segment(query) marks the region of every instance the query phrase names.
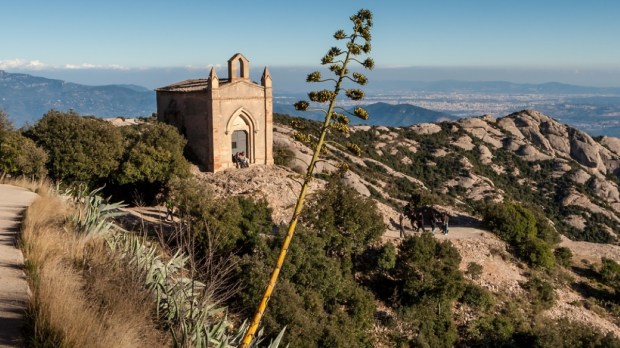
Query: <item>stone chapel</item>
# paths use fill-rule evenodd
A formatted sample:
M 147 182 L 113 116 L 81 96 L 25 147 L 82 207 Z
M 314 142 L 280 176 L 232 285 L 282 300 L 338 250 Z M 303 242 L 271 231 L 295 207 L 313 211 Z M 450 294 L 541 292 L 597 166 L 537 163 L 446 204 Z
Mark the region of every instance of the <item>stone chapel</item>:
M 228 60 L 228 79 L 220 79 L 213 67 L 207 79 L 191 79 L 156 89 L 157 109 L 157 120 L 173 125 L 186 137 L 189 147 L 196 158 L 204 167 L 206 171 L 215 172 L 235 166 L 232 160 L 233 155 L 243 151 L 251 164 L 273 164 L 272 146 L 273 142 L 273 113 L 272 80 L 267 68 L 264 69 L 260 84 L 250 80 L 250 69 L 249 62 L 242 54 L 237 53 Z

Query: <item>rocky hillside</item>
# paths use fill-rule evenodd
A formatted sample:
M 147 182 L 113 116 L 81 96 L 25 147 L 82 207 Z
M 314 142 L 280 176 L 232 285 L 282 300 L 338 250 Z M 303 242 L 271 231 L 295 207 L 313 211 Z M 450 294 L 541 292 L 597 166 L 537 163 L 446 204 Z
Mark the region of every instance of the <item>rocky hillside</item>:
M 312 182 L 311 193 L 323 186 L 322 173 L 334 172 L 338 161 L 346 160 L 351 166 L 344 180 L 363 195 L 374 198 L 387 226 L 383 242 L 400 243 L 398 213 L 413 191 L 425 191 L 438 198 L 437 208 L 452 215 L 450 235 L 436 237 L 451 241 L 459 250 L 463 272 L 471 262 L 482 265 L 482 273 L 474 282 L 494 293 L 499 300 L 522 296 L 526 290 L 522 287 L 535 271 L 509 253 L 510 247 L 496 236 L 482 228 L 478 208 L 483 201 L 516 201 L 543 213 L 563 236 L 559 246 L 571 249 L 573 256 L 572 266 L 557 274 L 548 276 L 554 279 L 556 302 L 544 315 L 553 318 L 566 318 L 588 324 L 620 337 L 620 317 L 617 306 L 605 307 L 604 301 L 589 293 L 598 287 L 595 279 L 588 275 L 588 270 L 595 269 L 603 256 L 620 263 L 620 246 L 618 240 L 620 229 L 620 196 L 619 192 L 620 138 L 593 138 L 536 111 L 525 110 L 500 118 L 485 116 L 438 123 L 425 123 L 406 128 L 354 126 L 348 138 L 333 137 L 327 161 L 319 163 L 317 180 Z M 275 149 L 289 149 L 294 155 L 286 166 L 258 166 L 212 174 L 195 172 L 221 195 L 246 195 L 266 199 L 274 210 L 274 220 L 279 223 L 288 222 L 300 186 L 302 169 L 309 160 L 312 151 L 301 143 L 292 140 L 291 118 L 278 115 L 274 135 Z M 336 144 L 352 141 L 363 149 L 362 157 L 354 157 L 341 150 Z M 459 322 L 465 323 L 476 318 L 474 313 L 457 310 Z M 319 125 L 311 121 L 301 120 L 303 129 L 310 130 Z
M 501 201 L 506 199 L 527 204 L 542 211 L 555 224 L 558 231 L 571 239 L 616 244 L 620 228 L 620 197 L 618 188 L 620 160 L 620 139 L 605 137 L 595 139 L 583 132 L 562 124 L 536 111 L 525 110 L 497 119 L 489 115 L 439 123 L 425 123 L 406 128 L 356 126 L 347 140 L 360 145 L 364 153 L 362 158 L 355 159 L 351 166 L 352 176 L 359 176 L 359 190 L 394 208 L 400 208 L 412 191 L 421 188 L 442 198 L 446 204 L 465 211 L 475 212 L 476 202 L 487 200 Z M 342 159 L 346 154 L 336 150 L 332 152 L 333 159 Z
M 351 168 L 344 179 L 359 192 L 376 200 L 384 213 L 386 224 L 397 220 L 398 213 L 414 191 L 421 190 L 438 197 L 441 209 L 457 214 L 476 216 L 478 204 L 484 201 L 514 201 L 543 212 L 555 226 L 556 230 L 570 240 L 610 244 L 617 244 L 620 231 L 620 193 L 618 188 L 620 171 L 620 139 L 607 137 L 593 138 L 583 132 L 562 124 L 536 111 L 526 110 L 497 119 L 489 115 L 439 123 L 425 123 L 406 128 L 396 128 L 380 126 L 354 126 L 348 139 L 334 138 L 334 143 L 350 141 L 360 145 L 364 154 L 357 158 L 331 144 L 328 160 L 317 164 L 317 173 L 328 173 L 335 170 L 338 161 L 347 161 Z M 288 117 L 280 117 L 279 122 L 274 128 L 275 147 L 290 149 L 295 156 L 286 166 L 273 168 L 253 167 L 246 173 L 236 171 L 213 174 L 200 173 L 206 180 L 214 183 L 217 191 L 223 194 L 253 194 L 267 199 L 275 208 L 276 219 L 279 223 L 287 220 L 296 195 L 300 174 L 311 156 L 311 150 L 301 143 L 292 140 L 293 130 Z M 319 126 L 315 122 L 303 120 L 307 129 Z M 316 180 L 315 187 L 321 186 L 321 180 Z

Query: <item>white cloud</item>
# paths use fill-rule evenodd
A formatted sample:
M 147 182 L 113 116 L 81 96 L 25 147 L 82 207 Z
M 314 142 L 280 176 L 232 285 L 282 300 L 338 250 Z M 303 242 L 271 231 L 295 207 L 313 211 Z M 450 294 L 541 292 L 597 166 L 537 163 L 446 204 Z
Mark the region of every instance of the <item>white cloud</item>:
M 50 68 L 50 66 L 38 60 L 29 60 L 31 61 L 20 59 L 15 59 L 11 60 L 0 60 L 0 69 L 15 69 L 36 70 L 40 70 Z
M 0 69 L 30 70 L 64 70 L 62 69 L 71 70 L 91 70 L 95 69 L 108 70 L 129 70 L 129 68 L 118 65 L 100 65 L 87 63 L 77 64 L 67 64 L 59 66 L 50 65 L 38 60 L 12 59 L 7 60 L 0 60 Z
M 221 64 L 209 64 L 207 65 L 200 66 L 190 65 L 186 65 L 185 68 L 189 70 L 208 70 L 212 68 L 220 69 L 224 66 Z
M 60 69 L 77 70 L 90 69 L 94 69 L 117 70 L 129 70 L 129 68 L 118 65 L 100 65 L 85 63 L 81 63 L 83 64 L 66 64 L 63 66 L 56 69 Z

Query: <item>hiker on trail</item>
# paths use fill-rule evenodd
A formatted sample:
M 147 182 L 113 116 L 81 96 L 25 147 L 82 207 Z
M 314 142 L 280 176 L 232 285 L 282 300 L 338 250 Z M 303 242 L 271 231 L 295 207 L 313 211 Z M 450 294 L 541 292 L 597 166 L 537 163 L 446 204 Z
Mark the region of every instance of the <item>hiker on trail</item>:
M 434 211 L 431 214 L 431 232 L 433 235 L 436 227 L 437 222 L 437 218 Z
M 166 208 L 166 214 L 165 221 L 173 221 L 173 217 L 174 207 L 171 199 L 168 197 L 166 200 L 165 204 Z
M 448 233 L 448 226 L 449 216 L 448 214 L 444 212 L 442 215 L 442 230 L 444 235 L 447 235 Z
M 417 233 L 420 229 L 421 228 L 423 233 L 424 231 L 425 233 L 424 220 L 424 216 L 422 212 L 420 211 L 418 211 L 415 216 L 417 228 L 416 227 L 416 231 Z

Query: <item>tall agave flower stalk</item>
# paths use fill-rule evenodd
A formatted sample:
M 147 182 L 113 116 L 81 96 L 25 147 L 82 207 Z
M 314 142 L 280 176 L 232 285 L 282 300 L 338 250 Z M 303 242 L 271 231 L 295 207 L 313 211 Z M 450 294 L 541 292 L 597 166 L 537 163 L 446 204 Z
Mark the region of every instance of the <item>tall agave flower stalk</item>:
M 368 119 L 368 113 L 361 107 L 354 108 L 354 113 L 350 113 L 343 108 L 336 106 L 337 97 L 343 90 L 343 82 L 348 81 L 364 86 L 367 82 L 367 77 L 359 72 L 349 72 L 349 64 L 354 62 L 360 64 L 365 68 L 370 69 L 374 68 L 374 61 L 369 57 L 362 61 L 358 57 L 371 51 L 371 42 L 372 12 L 363 8 L 350 18 L 353 24 L 353 30 L 349 35 L 343 30 L 339 30 L 333 35 L 336 40 L 345 40 L 345 49 L 333 46 L 322 59 L 321 64 L 326 65 L 335 76 L 324 79 L 319 71 L 315 71 L 307 76 L 307 82 L 319 83 L 324 82 L 335 83 L 332 90 L 325 89 L 308 93 L 309 101 L 321 105 L 327 105 L 326 108 L 311 109 L 321 111 L 325 114 L 324 122 L 318 137 L 296 131 L 294 136 L 296 140 L 313 144 L 314 153 L 308 166 L 294 212 L 289 224 L 287 234 L 283 242 L 276 265 L 270 277 L 268 285 L 256 311 L 249 329 L 244 338 L 241 347 L 249 347 L 254 337 L 267 306 L 268 301 L 274 289 L 291 241 L 295 231 L 298 219 L 302 211 L 309 182 L 311 181 L 315 167 L 320 155 L 325 149 L 325 137 L 330 130 L 347 133 L 349 121 L 347 114 L 364 119 Z M 346 97 L 353 101 L 363 100 L 364 92 L 358 88 L 344 89 Z M 302 99 L 294 105 L 297 110 L 307 111 L 311 103 Z M 360 149 L 356 144 L 348 144 L 349 150 L 359 155 Z M 345 170 L 349 167 L 344 163 L 341 168 Z M 360 45 L 359 41 L 365 42 Z

